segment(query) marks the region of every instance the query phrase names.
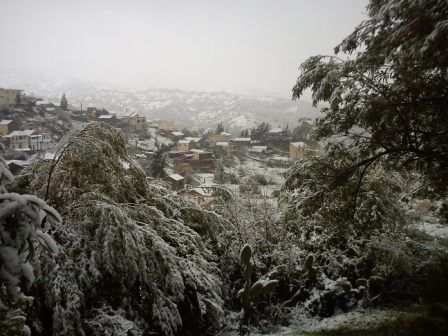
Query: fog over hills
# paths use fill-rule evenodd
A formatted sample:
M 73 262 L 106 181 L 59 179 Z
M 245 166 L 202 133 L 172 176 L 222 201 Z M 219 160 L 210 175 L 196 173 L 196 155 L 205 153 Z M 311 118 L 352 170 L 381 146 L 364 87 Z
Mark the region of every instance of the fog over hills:
M 313 107 L 311 103 L 304 101 L 293 101 L 289 99 L 265 96 L 242 95 L 224 92 L 195 92 L 172 89 L 136 89 L 110 84 L 101 84 L 64 78 L 52 77 L 43 79 L 39 77 L 27 76 L 26 78 L 8 74 L 0 74 L 0 87 L 23 88 L 27 93 L 43 97 L 53 102 L 59 103 L 61 95 L 65 93 L 72 107 L 78 109 L 93 106 L 106 109 L 119 115 L 133 111 L 141 113 L 152 119 L 158 118 L 175 120 L 179 129 L 186 127 L 194 129 L 213 127 L 220 122 L 230 131 L 237 132 L 243 129 L 251 128 L 262 122 L 268 122 L 274 127 L 289 125 L 291 127 L 297 124 L 298 119 L 304 117 L 315 118 L 318 114 L 317 109 Z

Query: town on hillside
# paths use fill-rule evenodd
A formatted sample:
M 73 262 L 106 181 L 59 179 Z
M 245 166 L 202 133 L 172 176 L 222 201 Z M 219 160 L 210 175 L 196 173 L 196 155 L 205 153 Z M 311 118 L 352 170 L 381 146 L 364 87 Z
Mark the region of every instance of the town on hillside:
M 134 160 L 140 164 L 149 178 L 159 180 L 169 189 L 200 205 L 205 206 L 213 202 L 215 185 L 224 185 L 233 192 L 242 195 L 260 195 L 267 197 L 274 196 L 283 183 L 283 174 L 294 161 L 322 155 L 321 147 L 312 137 L 313 122 L 307 118 L 301 118 L 291 131 L 288 125 L 281 127 L 274 127 L 263 121 L 256 128 L 243 130 L 238 135 L 227 132 L 224 124 L 212 125 L 206 130 L 189 130 L 173 120 L 155 119 L 151 120 L 141 113 L 124 111 L 121 113 L 111 112 L 99 107 L 72 106 L 64 93 L 59 103 L 47 101 L 45 97 L 38 97 L 27 94 L 22 89 L 0 88 L 0 128 L 1 144 L 6 162 L 11 172 L 17 175 L 34 160 L 54 160 L 58 154 L 56 144 L 73 129 L 82 129 L 83 125 L 93 122 L 101 122 L 122 130 L 126 138 L 128 150 Z

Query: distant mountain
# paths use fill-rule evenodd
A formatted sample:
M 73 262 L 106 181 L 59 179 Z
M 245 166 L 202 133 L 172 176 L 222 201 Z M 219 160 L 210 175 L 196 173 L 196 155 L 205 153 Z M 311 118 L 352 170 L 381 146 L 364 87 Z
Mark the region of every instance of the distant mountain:
M 135 111 L 143 114 L 152 119 L 170 119 L 176 121 L 177 128 L 181 129 L 185 127 L 196 129 L 214 127 L 222 121 L 224 128 L 232 132 L 237 132 L 243 129 L 251 128 L 262 122 L 268 122 L 274 127 L 289 125 L 290 129 L 297 124 L 299 118 L 307 117 L 314 119 L 318 114 L 317 109 L 313 107 L 311 103 L 302 101 L 292 101 L 287 99 L 264 96 L 250 96 L 234 94 L 223 92 L 194 92 L 166 89 L 135 90 L 108 84 L 98 84 L 76 80 L 51 77 L 45 78 L 20 78 L 5 74 L 0 74 L 0 87 L 20 88 L 31 94 L 44 97 L 50 101 L 59 103 L 61 97 L 64 92 L 73 108 L 93 106 L 104 108 L 119 115 L 126 112 Z

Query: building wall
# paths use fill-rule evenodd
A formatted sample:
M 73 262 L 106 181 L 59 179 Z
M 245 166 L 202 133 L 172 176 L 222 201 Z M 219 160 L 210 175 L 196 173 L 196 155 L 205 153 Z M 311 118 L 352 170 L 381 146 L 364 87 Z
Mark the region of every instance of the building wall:
M 177 150 L 181 152 L 188 152 L 190 149 L 190 144 L 186 143 L 177 143 Z
M 8 108 L 10 105 L 14 105 L 16 100 L 17 93 L 21 94 L 20 93 L 20 90 L 8 89 L 4 89 L 0 88 L 0 109 Z
M 190 174 L 191 174 L 191 165 L 178 160 L 175 160 L 175 172 L 181 175 L 186 176 Z
M 290 145 L 290 157 L 294 159 L 302 159 L 306 157 L 306 147 L 299 146 L 295 146 L 291 144 Z
M 11 137 L 10 142 L 10 149 L 24 149 L 29 148 L 29 143 L 28 136 L 26 135 L 22 135 L 18 136 L 15 136 Z
M 49 134 L 47 133 L 42 133 L 42 134 L 31 136 L 29 138 L 29 148 L 32 150 L 46 150 L 50 148 L 51 146 L 51 138 Z
M 158 127 L 161 130 L 173 130 L 174 128 L 174 121 L 168 120 L 154 120 L 154 122 Z
M 7 125 L 0 125 L 0 136 L 3 136 L 9 134 L 9 125 L 5 124 Z
M 130 117 L 123 117 L 121 120 L 122 125 L 129 131 L 132 132 L 139 132 L 144 130 L 147 128 L 146 117 L 142 116 L 132 116 Z
M 230 134 L 210 134 L 209 137 L 209 144 L 210 148 L 214 148 L 217 142 L 226 142 L 232 139 L 232 135 Z

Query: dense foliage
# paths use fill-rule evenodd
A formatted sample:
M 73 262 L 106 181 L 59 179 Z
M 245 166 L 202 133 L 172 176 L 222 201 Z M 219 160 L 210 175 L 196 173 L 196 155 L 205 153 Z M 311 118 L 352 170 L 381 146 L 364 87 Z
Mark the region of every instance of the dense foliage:
M 328 103 L 328 107 L 323 109 L 324 115 L 317 123 L 316 134 L 319 139 L 338 137 L 334 141 L 345 141 L 343 146 L 330 148 L 342 156 L 349 150 L 355 150 L 358 156 L 347 170 L 347 176 L 337 176 L 343 179 L 358 169 L 363 169 L 381 158 L 386 157 L 389 162 L 399 168 L 416 169 L 426 175 L 433 183 L 434 187 L 444 192 L 448 183 L 448 77 L 447 69 L 448 65 L 447 47 L 448 43 L 448 3 L 444 0 L 413 1 L 390 0 L 372 0 L 367 7 L 369 18 L 358 26 L 335 50 L 340 56 L 312 56 L 299 67 L 301 72 L 293 91 L 293 96 L 298 99 L 308 87 L 312 90 L 314 104 L 321 102 Z
M 58 254 L 58 247 L 48 232 L 55 223 L 61 224 L 62 220 L 58 213 L 42 200 L 32 195 L 22 195 L 15 193 L 9 193 L 5 188 L 13 182 L 13 177 L 4 160 L 0 156 L 0 335 L 28 335 L 31 331 L 25 323 L 26 319 L 24 312 L 27 306 L 31 304 L 33 297 L 27 296 L 22 292 L 23 287 L 27 288 L 36 279 L 31 264 L 36 250 L 41 246 L 54 254 Z
M 64 217 L 64 223 L 55 227 L 54 235 L 62 251 L 55 260 L 40 255 L 35 265 L 37 279 L 33 288 L 36 295 L 35 311 L 31 313 L 32 327 L 36 335 L 77 335 L 81 334 L 104 335 L 139 334 L 153 332 L 170 335 L 178 332 L 196 334 L 220 324 L 222 298 L 219 272 L 214 261 L 214 257 L 206 243 L 208 239 L 212 240 L 220 222 L 219 218 L 167 193 L 164 188 L 149 183 L 141 169 L 127 156 L 125 139 L 122 133 L 104 124 L 90 124 L 81 131 L 70 135 L 61 143 L 53 161 L 38 161 L 26 170 L 18 182 L 17 188 L 28 188 L 55 206 Z

